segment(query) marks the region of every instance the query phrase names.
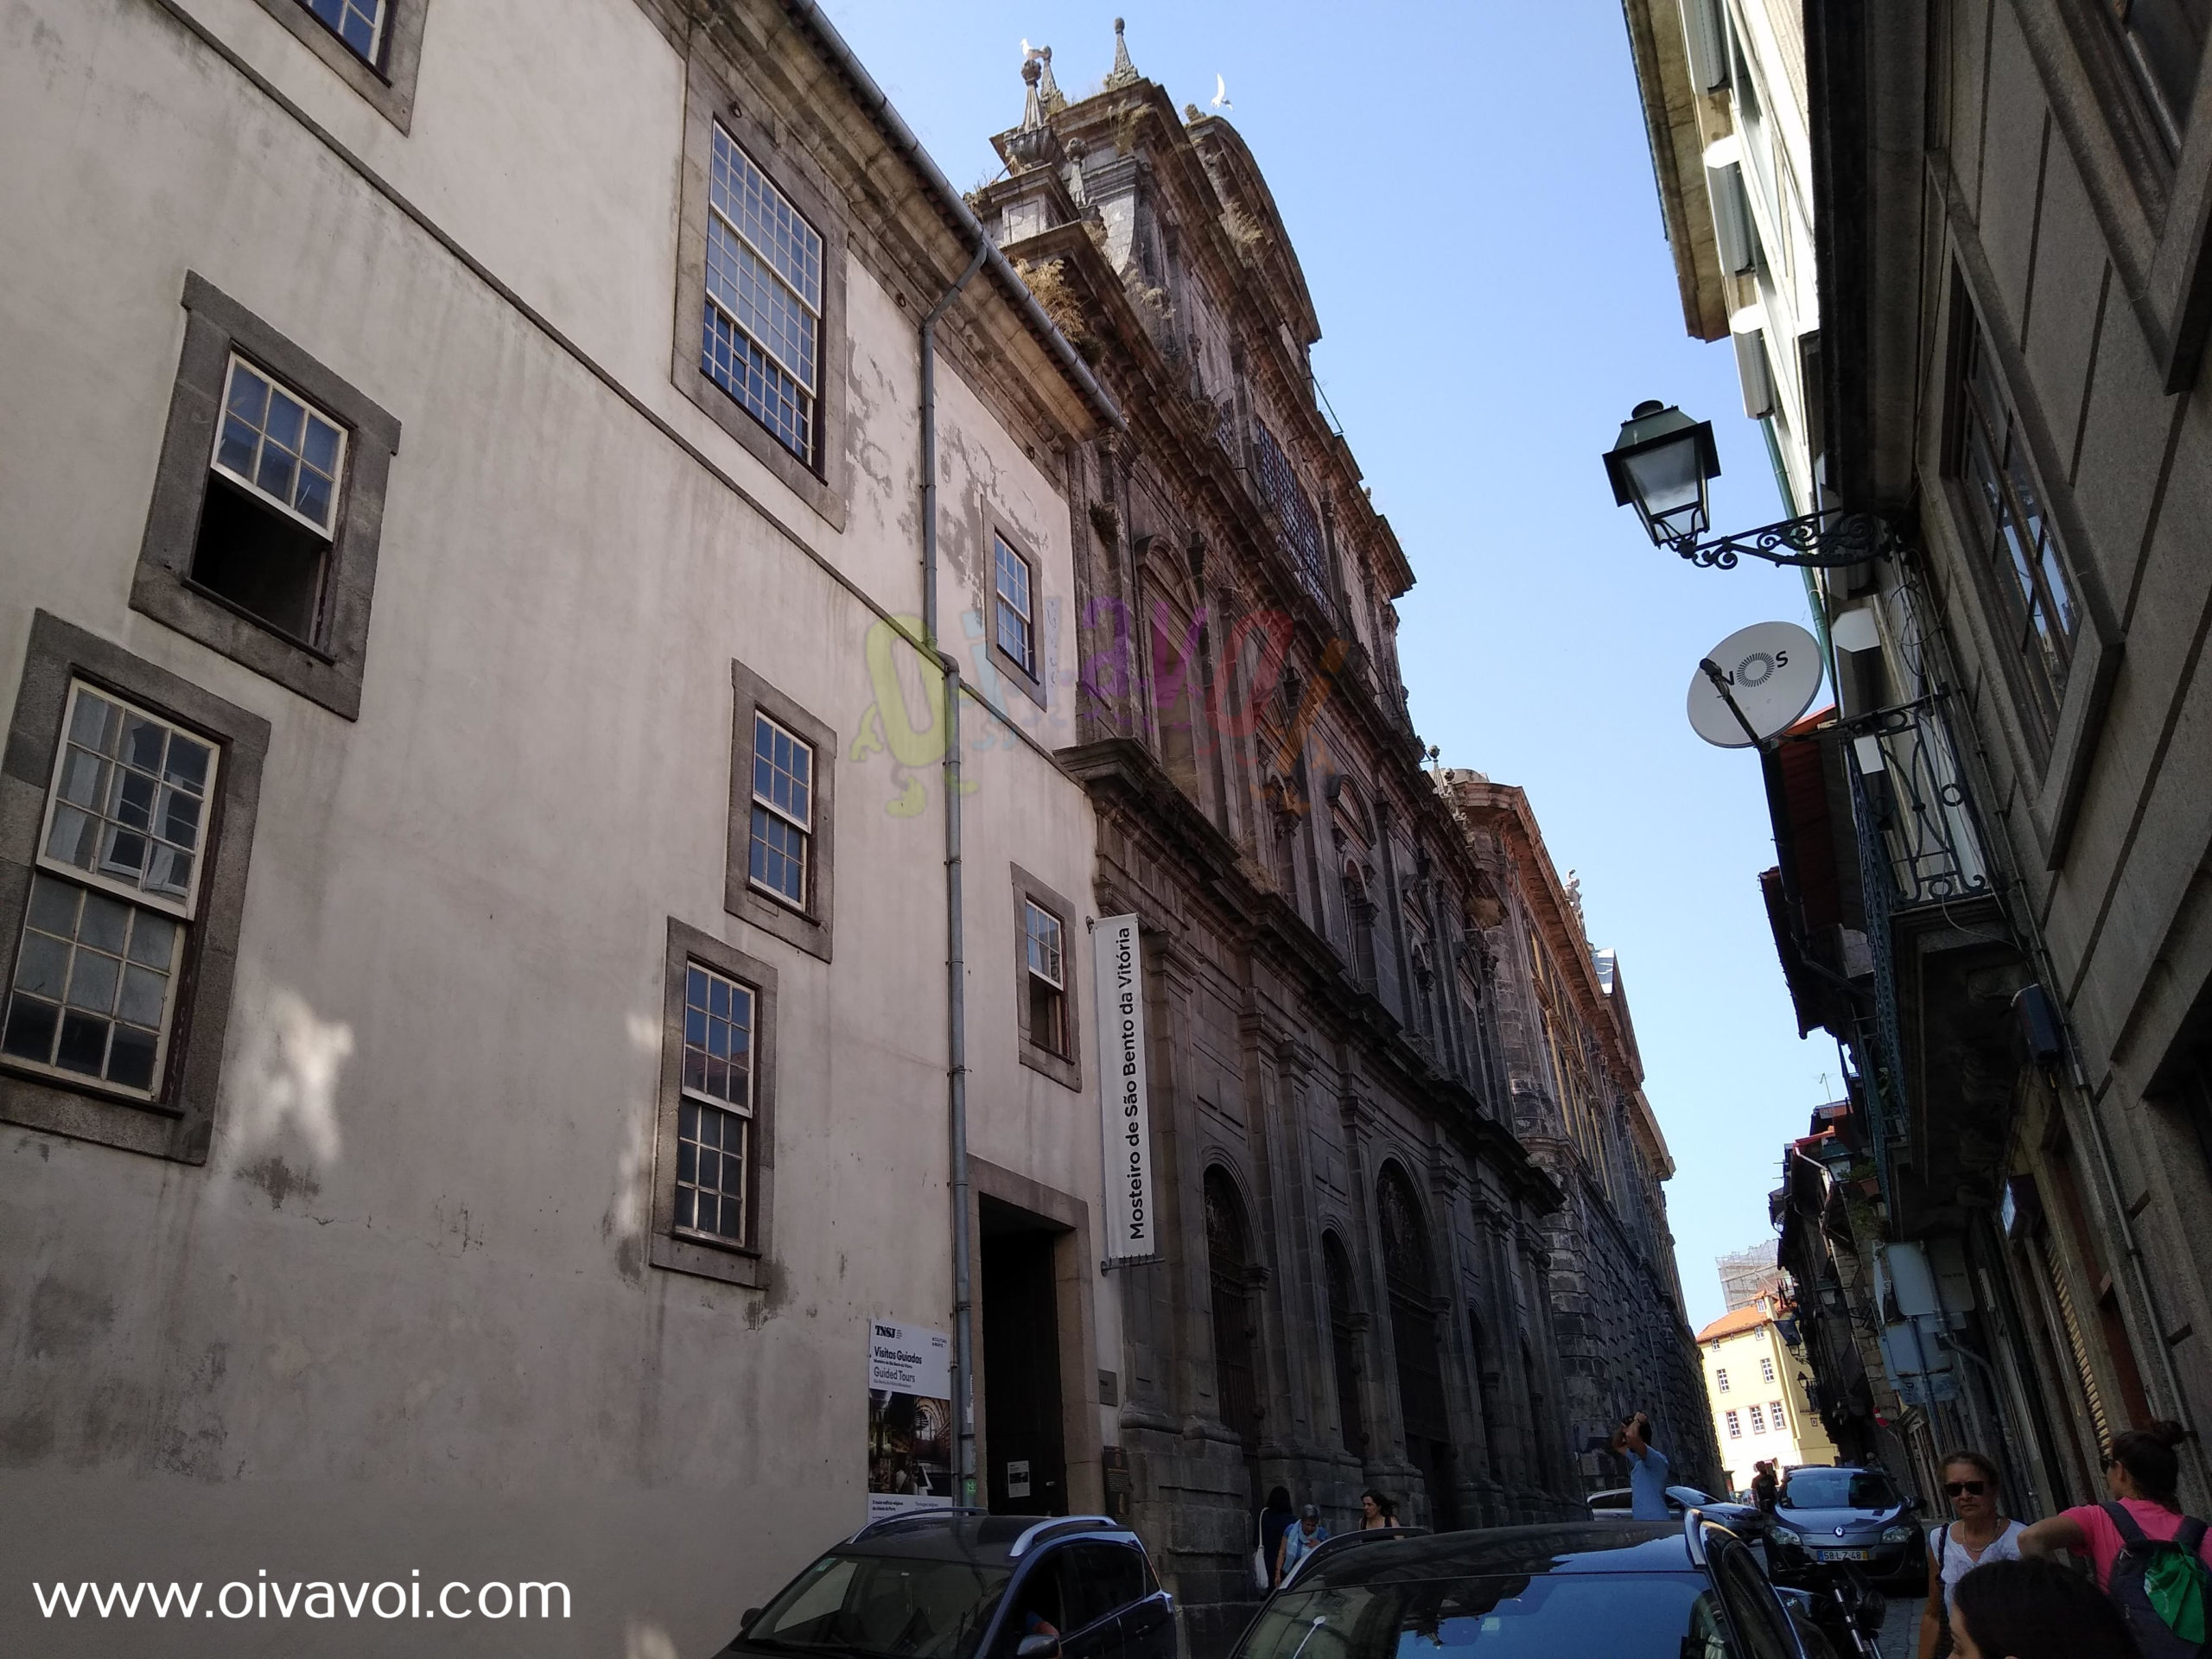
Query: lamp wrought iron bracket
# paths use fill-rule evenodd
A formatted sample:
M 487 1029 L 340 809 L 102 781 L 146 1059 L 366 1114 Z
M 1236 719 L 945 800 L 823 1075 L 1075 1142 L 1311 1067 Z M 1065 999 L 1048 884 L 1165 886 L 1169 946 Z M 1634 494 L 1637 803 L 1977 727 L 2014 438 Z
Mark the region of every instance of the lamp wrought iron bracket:
M 1735 569 L 1745 555 L 1779 566 L 1820 569 L 1840 569 L 1902 554 L 1909 545 L 1904 519 L 1886 512 L 1828 509 L 1789 518 L 1741 533 L 1701 541 L 1694 533 L 1669 540 L 1667 543 L 1684 559 L 1700 568 Z

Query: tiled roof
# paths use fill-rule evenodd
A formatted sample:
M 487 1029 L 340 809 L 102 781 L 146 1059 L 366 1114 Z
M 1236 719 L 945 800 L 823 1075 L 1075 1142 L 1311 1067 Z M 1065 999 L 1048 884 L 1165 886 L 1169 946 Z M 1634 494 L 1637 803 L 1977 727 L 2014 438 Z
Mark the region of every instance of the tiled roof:
M 1744 1307 L 1733 1310 L 1709 1324 L 1697 1333 L 1696 1341 L 1702 1344 L 1745 1332 L 1772 1322 L 1772 1316 L 1764 1302 L 1755 1302 Z

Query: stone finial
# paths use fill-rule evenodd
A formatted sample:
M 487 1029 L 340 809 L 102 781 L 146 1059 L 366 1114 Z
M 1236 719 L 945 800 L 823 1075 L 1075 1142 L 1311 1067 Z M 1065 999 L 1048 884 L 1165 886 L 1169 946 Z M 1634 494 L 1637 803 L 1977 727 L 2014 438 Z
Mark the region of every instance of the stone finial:
M 1116 53 L 1112 69 L 1105 79 L 1104 85 L 1108 89 L 1115 89 L 1135 84 L 1140 79 L 1128 50 L 1125 36 L 1125 19 L 1117 16 L 1114 21 L 1116 41 Z
M 1040 104 L 1044 113 L 1047 118 L 1058 114 L 1067 107 L 1067 99 L 1058 86 L 1052 70 L 1052 49 L 1048 44 L 1038 49 L 1038 57 L 1041 64 Z
M 1058 162 L 1060 156 L 1058 139 L 1046 119 L 1040 85 L 1047 73 L 1039 51 L 1033 49 L 1026 55 L 1020 70 L 1027 87 L 1021 127 L 1001 143 L 1010 165 L 1018 172 Z
M 1037 131 L 1045 125 L 1040 93 L 1042 65 L 1039 58 L 1033 53 L 1024 59 L 1020 73 L 1026 86 L 1024 110 L 1020 130 L 1025 133 Z

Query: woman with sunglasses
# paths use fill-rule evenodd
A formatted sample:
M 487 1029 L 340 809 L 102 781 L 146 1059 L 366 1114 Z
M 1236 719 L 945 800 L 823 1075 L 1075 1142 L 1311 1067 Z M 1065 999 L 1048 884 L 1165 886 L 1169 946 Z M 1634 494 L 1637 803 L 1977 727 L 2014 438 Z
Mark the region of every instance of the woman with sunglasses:
M 2027 1529 L 2002 1511 L 1998 1471 L 1993 1461 L 1980 1452 L 1961 1450 L 1948 1456 L 1942 1467 L 1943 1489 L 1955 1518 L 1938 1529 L 1929 1544 L 1931 1586 L 1940 1582 L 1942 1595 L 1930 1594 L 1923 1609 L 1917 1649 L 1918 1659 L 1942 1659 L 1957 1650 L 1951 1622 L 1959 1581 L 1979 1566 L 2020 1558 L 2019 1539 Z

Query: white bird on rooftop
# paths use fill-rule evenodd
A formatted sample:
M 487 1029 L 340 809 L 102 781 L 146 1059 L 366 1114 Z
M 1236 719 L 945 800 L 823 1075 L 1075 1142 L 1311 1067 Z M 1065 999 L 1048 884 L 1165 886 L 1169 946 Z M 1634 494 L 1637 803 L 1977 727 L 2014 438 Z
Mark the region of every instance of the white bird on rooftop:
M 1221 109 L 1231 109 L 1235 107 L 1227 96 L 1224 78 L 1217 73 L 1217 91 L 1211 101 L 1211 106 Z

